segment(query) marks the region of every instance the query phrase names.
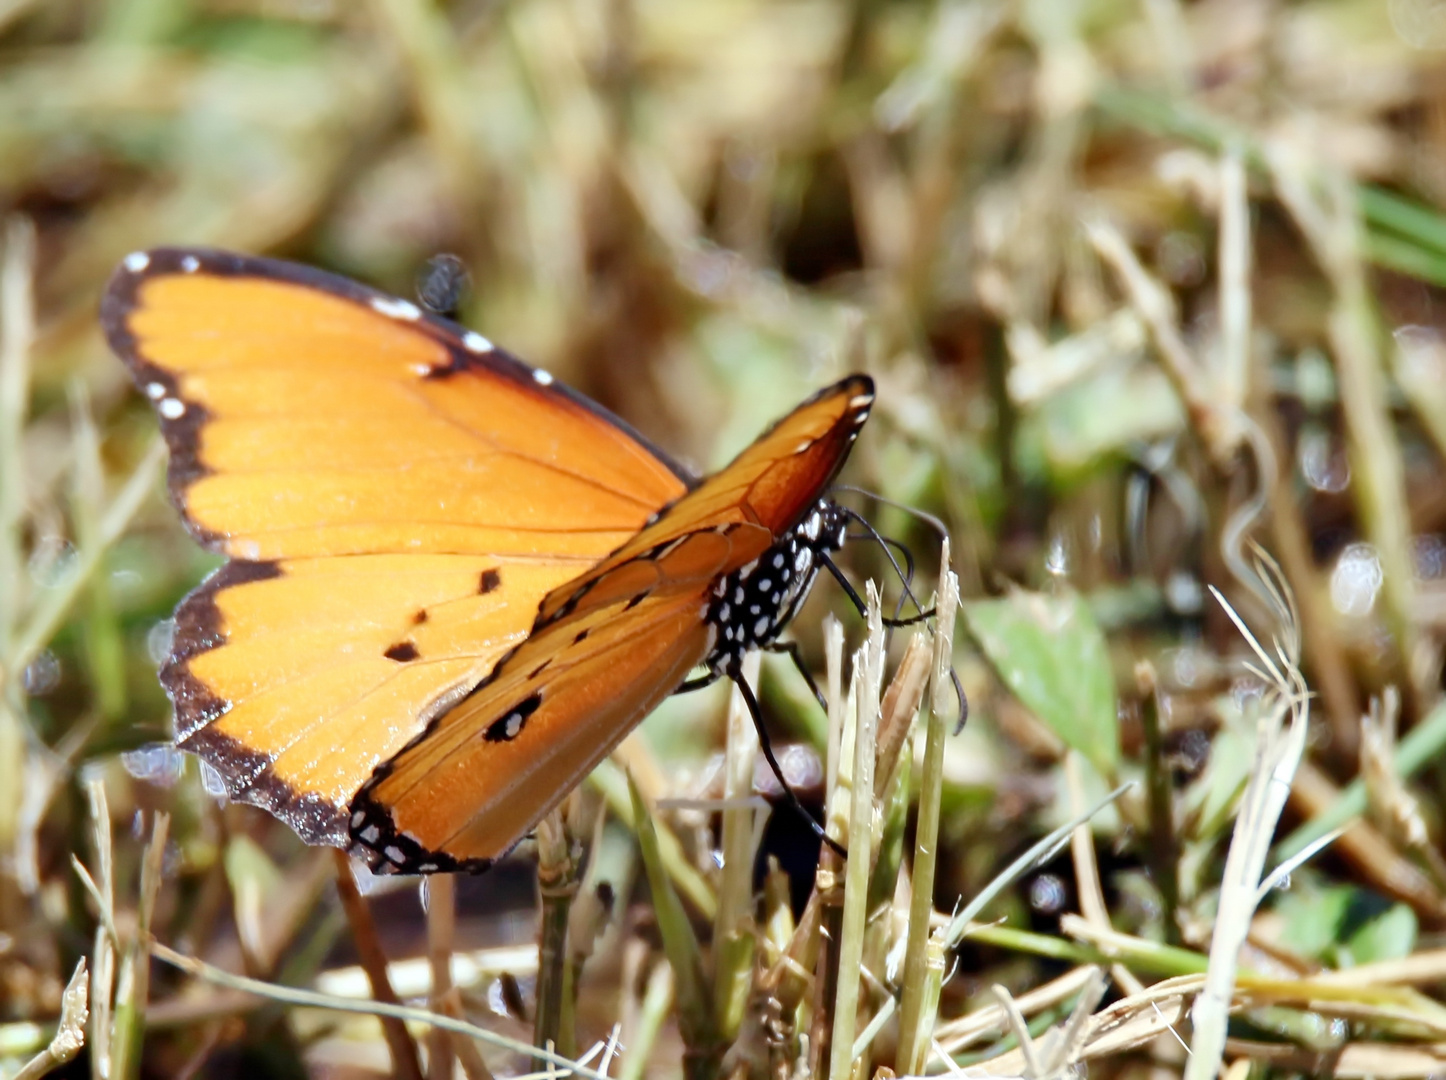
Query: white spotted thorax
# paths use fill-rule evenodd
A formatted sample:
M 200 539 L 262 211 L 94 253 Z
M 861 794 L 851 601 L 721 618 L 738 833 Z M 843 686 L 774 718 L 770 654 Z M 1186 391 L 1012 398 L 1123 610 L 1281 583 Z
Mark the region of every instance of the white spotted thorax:
M 804 602 L 826 555 L 842 548 L 846 537 L 847 516 L 840 506 L 822 499 L 802 522 L 756 559 L 725 578 L 714 590 L 705 618 L 714 630 L 713 647 L 703 664 L 715 675 L 722 675 L 747 651 L 771 645 Z

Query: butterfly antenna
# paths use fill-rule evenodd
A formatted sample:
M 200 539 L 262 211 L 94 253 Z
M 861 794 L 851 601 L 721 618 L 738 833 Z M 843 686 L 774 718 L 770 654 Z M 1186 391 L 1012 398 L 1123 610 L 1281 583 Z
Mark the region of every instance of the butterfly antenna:
M 912 596 L 910 591 L 916 568 L 912 551 L 908 546 L 890 537 L 885 537 L 880 534 L 858 533 L 849 535 L 848 539 L 855 540 L 873 539 L 898 551 L 904 561 L 903 590 L 896 604 L 895 613 L 891 621 L 893 625 L 898 625 L 905 601 Z
M 897 509 L 917 519 L 929 527 L 939 538 L 941 542 L 948 537 L 948 531 L 941 519 L 927 512 L 906 504 L 895 501 L 871 491 L 851 485 L 837 484 L 831 489 L 837 491 L 845 491 L 861 495 L 881 504 Z
M 904 619 L 883 619 L 884 626 L 891 628 L 912 625 L 934 616 L 935 608 L 923 609 L 910 587 L 914 570 L 914 563 L 911 551 L 905 546 L 878 533 L 868 521 L 848 507 L 840 507 L 850 518 L 860 524 L 888 555 L 903 584 L 905 593 L 919 611 L 918 615 Z M 821 557 L 824 565 L 839 583 L 860 615 L 866 617 L 867 609 L 862 599 L 847 578 L 827 554 Z M 969 713 L 968 702 L 956 670 L 951 664 L 949 673 L 959 704 L 959 714 L 953 733 L 957 736 L 966 725 Z M 882 502 L 913 513 L 942 530 L 942 522 L 922 511 L 913 511 L 908 507 L 873 495 Z M 890 550 L 890 545 L 897 546 L 906 559 L 907 573 L 901 571 Z M 860 489 L 838 485 L 842 489 L 868 494 Z
M 883 619 L 885 627 L 894 628 L 916 624 L 934 615 L 933 609 L 925 610 L 913 592 L 911 585 L 914 572 L 913 554 L 902 544 L 884 537 L 860 514 L 846 506 L 841 508 L 846 515 L 864 529 L 868 537 L 877 543 L 888 559 L 903 587 L 903 594 L 896 608 L 895 617 Z M 905 598 L 912 602 L 919 614 L 907 619 L 899 618 Z M 891 549 L 891 545 L 899 548 L 904 555 L 908 570 L 900 566 Z M 864 610 L 855 592 L 850 588 L 851 597 L 862 615 Z M 838 569 L 830 563 L 830 569 L 838 576 Z
M 781 787 L 791 807 L 819 838 L 846 861 L 848 857 L 847 849 L 826 834 L 825 829 L 803 805 L 785 777 L 771 745 L 771 740 L 762 721 L 761 709 L 751 687 L 743 676 L 739 661 L 734 661 L 727 670 L 727 675 L 739 691 L 749 712 L 759 738 L 760 749 Z

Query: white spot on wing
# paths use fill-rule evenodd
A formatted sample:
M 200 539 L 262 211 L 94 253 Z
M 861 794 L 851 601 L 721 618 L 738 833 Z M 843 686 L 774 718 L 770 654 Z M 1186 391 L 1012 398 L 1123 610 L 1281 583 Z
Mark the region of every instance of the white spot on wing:
M 180 264 L 182 271 L 188 274 L 196 272 L 200 267 L 200 262 L 194 255 L 185 255 L 182 259 Z
M 176 398 L 166 397 L 161 400 L 158 406 L 158 411 L 163 418 L 170 420 L 176 420 L 183 416 L 186 410 L 185 403 Z
M 398 866 L 404 865 L 405 860 L 405 854 L 401 849 L 392 845 L 390 845 L 385 848 L 383 853 L 387 859 Z
M 411 371 L 415 374 L 421 377 L 425 377 L 431 374 L 432 370 L 431 365 L 423 363 L 409 365 Z
M 469 351 L 479 354 L 490 352 L 494 350 L 494 345 L 489 339 L 474 331 L 468 331 L 463 338 L 463 344 Z
M 549 386 L 554 382 L 554 378 L 549 372 L 544 369 L 538 368 L 533 371 L 533 377 L 536 382 L 543 386 Z
M 166 388 L 161 382 L 154 381 L 147 384 L 145 391 L 148 397 L 154 400 L 158 400 L 166 396 Z
M 123 264 L 127 270 L 133 273 L 139 273 L 145 270 L 148 266 L 150 262 L 150 256 L 145 252 L 139 251 L 128 254 L 123 260 Z
M 389 317 L 409 321 L 417 321 L 421 315 L 421 311 L 415 304 L 401 299 L 385 297 L 375 297 L 370 302 L 371 307 L 380 314 Z
M 359 835 L 360 839 L 368 844 L 373 844 L 379 839 L 380 833 L 378 826 L 374 824 L 364 829 Z
M 874 399 L 872 394 L 861 394 L 850 399 L 849 406 L 856 409 L 865 406 L 871 405 Z

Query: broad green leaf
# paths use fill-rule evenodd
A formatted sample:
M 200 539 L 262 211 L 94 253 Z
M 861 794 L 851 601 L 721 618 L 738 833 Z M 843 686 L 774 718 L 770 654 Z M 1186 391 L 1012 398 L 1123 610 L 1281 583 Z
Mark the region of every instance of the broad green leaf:
M 1107 779 L 1114 780 L 1119 760 L 1118 722 L 1115 689 L 1105 638 L 1087 605 L 1074 592 L 1053 596 L 1019 590 L 1002 599 L 970 602 L 961 605 L 970 633 L 1002 681 L 1029 710 L 1067 745 L 1081 752 Z
M 1279 897 L 1273 909 L 1282 921 L 1282 942 L 1303 955 L 1345 967 L 1400 958 L 1409 954 L 1416 946 L 1418 926 L 1414 912 L 1406 905 L 1392 902 L 1377 894 L 1351 886 L 1312 887 L 1305 884 Z
M 1358 964 L 1400 959 L 1409 955 L 1415 949 L 1418 933 L 1418 922 L 1414 911 L 1406 904 L 1398 902 L 1368 921 L 1350 936 L 1347 943 L 1352 960 Z

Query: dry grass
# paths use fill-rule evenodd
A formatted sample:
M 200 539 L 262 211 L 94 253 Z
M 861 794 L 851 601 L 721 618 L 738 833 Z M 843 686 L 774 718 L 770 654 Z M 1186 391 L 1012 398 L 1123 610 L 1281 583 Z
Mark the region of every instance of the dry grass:
M 1210 1077 L 1259 1070 L 1407 1078 L 1446 1071 L 1443 659 L 1446 655 L 1446 316 L 1445 38 L 1428 0 L 844 3 L 840 0 L 342 2 L 338 0 L 0 0 L 0 190 L 8 217 L 0 257 L 0 1076 L 372 1075 L 579 1075 L 867 1079 L 879 1072 Z M 155 426 L 96 332 L 103 279 L 127 250 L 166 243 L 205 244 L 298 257 L 408 295 L 427 256 L 456 251 L 473 274 L 462 319 L 610 406 L 702 469 L 717 465 L 812 388 L 855 367 L 874 373 L 881 397 L 848 479 L 944 519 L 952 538 L 962 621 L 884 644 L 825 581 L 794 631 L 832 706 L 821 711 L 786 664 L 766 659 L 757 685 L 781 743 L 850 859 L 817 859 L 786 811 L 753 796 L 753 736 L 722 692 L 675 698 L 504 868 L 427 894 L 369 881 L 339 898 L 334 865 L 257 810 L 217 804 L 194 763 L 164 749 L 169 710 L 153 676 L 174 604 L 208 567 L 163 501 Z M 919 557 L 924 596 L 939 586 L 933 534 L 893 506 L 847 497 Z M 951 736 L 951 686 L 925 671 L 951 662 L 970 696 L 970 725 Z M 845 560 L 855 581 L 896 584 L 877 550 L 857 544 Z

